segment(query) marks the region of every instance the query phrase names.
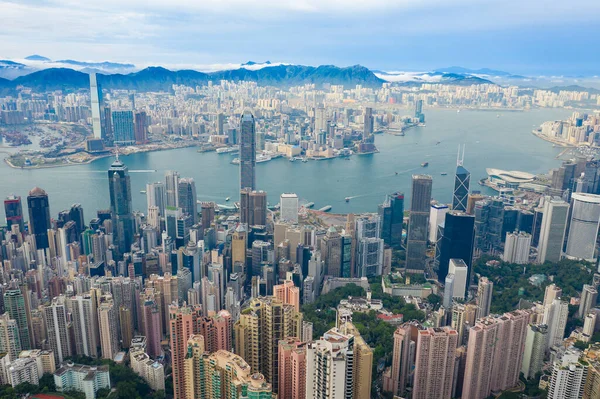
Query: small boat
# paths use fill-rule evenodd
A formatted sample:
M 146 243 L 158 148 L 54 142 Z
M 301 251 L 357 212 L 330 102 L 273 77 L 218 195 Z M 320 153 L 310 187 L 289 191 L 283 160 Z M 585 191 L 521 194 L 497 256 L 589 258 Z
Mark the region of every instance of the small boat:
M 499 116 L 501 115 L 497 114 L 497 118 L 501 117 Z
M 230 197 L 228 197 L 224 200 L 227 201 L 231 200 L 230 199 Z
M 146 190 L 140 190 L 141 195 L 142 194 L 146 194 L 147 193 Z
M 290 159 L 289 157 L 289 162 L 295 162 L 296 160 L 296 158 L 295 157 L 291 157 Z
M 459 110 L 458 108 L 457 113 L 460 113 L 460 109 Z
M 422 164 L 421 162 L 421 167 L 426 167 L 430 164 L 427 162 L 423 162 Z
M 306 208 L 310 208 L 314 207 L 315 203 L 314 205 L 314 202 L 310 202 L 306 204 L 305 207 Z
M 238 165 L 240 164 L 240 159 L 238 158 L 234 158 L 231 162 L 231 164 Z
M 398 175 L 398 172 L 395 172 L 395 175 Z
M 443 176 L 446 176 L 447 174 L 447 172 L 441 172 L 442 177 Z
M 351 197 L 345 197 L 345 201 L 348 202 L 351 200 Z
M 437 140 L 436 145 L 438 145 L 442 142 L 440 141 L 438 141 Z
M 308 162 L 307 158 L 303 158 L 302 161 L 303 163 L 307 163 Z

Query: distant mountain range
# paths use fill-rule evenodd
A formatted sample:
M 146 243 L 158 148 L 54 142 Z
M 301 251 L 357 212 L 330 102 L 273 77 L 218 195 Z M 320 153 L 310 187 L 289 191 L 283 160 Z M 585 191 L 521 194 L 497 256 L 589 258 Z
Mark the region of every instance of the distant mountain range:
M 520 78 L 524 78 L 524 76 L 518 75 L 503 71 L 488 68 L 472 69 L 456 66 L 450 66 L 452 67 L 440 68 L 434 72 L 445 73 L 457 74 L 466 75 L 473 75 L 491 77 L 497 77 L 512 78 L 516 79 Z
M 368 69 L 359 65 L 343 68 L 328 65 L 316 67 L 292 65 L 280 65 L 256 70 L 240 69 L 206 73 L 190 70 L 173 71 L 160 67 L 151 67 L 129 74 L 98 74 L 98 81 L 106 89 L 122 89 L 142 91 L 169 91 L 173 84 L 187 85 L 192 86 L 205 84 L 209 81 L 229 80 L 234 81 L 252 81 L 262 86 L 290 87 L 305 84 L 313 84 L 322 85 L 327 83 L 352 87 L 358 84 L 368 87 L 380 87 L 385 81 L 379 78 Z M 0 94 L 14 93 L 18 86 L 24 86 L 39 92 L 56 90 L 75 91 L 89 88 L 89 78 L 87 73 L 67 68 L 49 68 L 18 77 L 12 80 L 0 79 Z

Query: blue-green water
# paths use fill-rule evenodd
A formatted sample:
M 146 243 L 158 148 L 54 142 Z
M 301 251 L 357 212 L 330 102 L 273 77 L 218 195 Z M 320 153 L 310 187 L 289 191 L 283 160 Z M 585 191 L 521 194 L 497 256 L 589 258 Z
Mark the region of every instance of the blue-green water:
M 296 192 L 300 198 L 315 202 L 315 209 L 330 204 L 337 213 L 374 211 L 387 192 L 404 191 L 410 199 L 411 174 L 425 173 L 433 175 L 433 198 L 443 202 L 451 202 L 457 148 L 459 144 L 466 144 L 465 166 L 471 173 L 471 189 L 482 190 L 477 181 L 486 176 L 485 169 L 489 167 L 538 173 L 546 172 L 561 163 L 554 157 L 562 150 L 533 136 L 530 131 L 544 121 L 565 118 L 572 114 L 571 110 L 537 110 L 526 112 L 500 112 L 499 118 L 497 112 L 442 110 L 430 110 L 426 112 L 427 126 L 408 130 L 404 137 L 382 134 L 376 136 L 376 144 L 381 152 L 377 154 L 351 157 L 349 161 L 338 159 L 324 161 L 292 162 L 282 158 L 257 165 L 257 188 L 268 191 L 270 204 L 276 204 L 281 192 Z M 195 147 L 167 151 L 135 154 L 121 158 L 131 170 L 158 170 L 154 172 L 131 172 L 134 209 L 146 210 L 146 196 L 140 193 L 148 182 L 163 180 L 165 171 L 171 169 L 179 171 L 181 176 L 194 177 L 199 199 L 225 204 L 225 197 L 238 198 L 239 166 L 229 164 L 234 156 L 227 154 L 197 153 Z M 97 210 L 109 207 L 107 171 L 113 159 L 105 158 L 87 165 L 35 170 L 12 169 L 4 163 L 0 164 L 0 195 L 4 197 L 12 192 L 25 198 L 32 187 L 39 186 L 48 192 L 53 217 L 73 203 L 82 203 L 88 221 Z M 421 162 L 429 162 L 427 169 L 420 166 Z M 353 198 L 347 204 L 344 199 L 349 196 Z

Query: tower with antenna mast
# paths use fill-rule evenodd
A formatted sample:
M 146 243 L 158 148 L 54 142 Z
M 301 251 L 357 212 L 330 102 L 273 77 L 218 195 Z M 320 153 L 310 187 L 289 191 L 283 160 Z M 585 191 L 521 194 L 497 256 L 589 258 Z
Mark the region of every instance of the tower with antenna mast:
M 453 195 L 452 209 L 465 212 L 467 208 L 468 198 L 470 183 L 470 173 L 464 166 L 464 161 L 466 145 L 462 145 L 462 152 L 461 150 L 461 146 L 459 143 L 457 154 L 457 165 L 455 177 L 455 181 Z

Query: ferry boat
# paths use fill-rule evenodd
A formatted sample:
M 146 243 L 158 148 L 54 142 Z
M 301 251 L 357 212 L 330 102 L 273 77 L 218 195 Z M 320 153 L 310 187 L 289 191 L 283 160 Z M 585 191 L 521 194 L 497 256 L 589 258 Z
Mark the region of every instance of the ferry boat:
M 348 202 L 351 200 L 351 197 L 345 197 L 345 201 Z
M 427 162 L 423 162 L 422 164 L 421 162 L 421 167 L 426 167 L 430 164 Z
M 231 164 L 238 165 L 240 164 L 240 159 L 238 158 L 234 158 L 231 162 Z
M 256 163 L 259 163 L 271 161 L 272 159 L 269 155 L 261 154 L 259 154 L 256 158 Z
M 146 190 L 140 190 L 141 195 L 142 194 L 146 194 L 147 193 Z
M 332 206 L 331 205 L 327 205 L 327 206 L 320 208 L 319 211 L 324 212 L 329 212 L 332 208 Z
M 443 176 L 446 176 L 447 174 L 447 172 L 441 172 L 442 177 Z
M 314 202 L 310 202 L 306 204 L 305 207 L 306 208 L 310 208 L 314 207 L 315 203 L 314 205 Z
M 224 200 L 228 202 L 230 199 L 230 197 L 228 197 Z

